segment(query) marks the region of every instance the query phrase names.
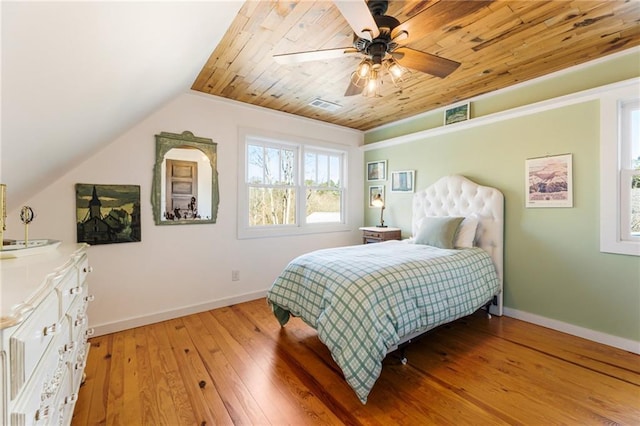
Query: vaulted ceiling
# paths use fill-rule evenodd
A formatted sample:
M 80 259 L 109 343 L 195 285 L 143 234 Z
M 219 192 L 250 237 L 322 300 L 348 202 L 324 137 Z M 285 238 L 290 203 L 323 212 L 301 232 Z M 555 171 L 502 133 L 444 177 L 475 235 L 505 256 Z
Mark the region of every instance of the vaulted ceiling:
M 351 76 L 363 56 L 357 53 L 346 54 L 338 58 L 281 66 L 273 58 L 274 54 L 346 47 L 352 47 L 353 31 L 334 3 L 329 1 L 247 1 L 193 83 L 194 90 L 361 130 L 368 130 L 378 126 L 522 82 L 640 45 L 640 1 L 516 0 L 473 1 L 457 0 L 398 1 L 391 0 L 386 14 L 397 18 L 410 35 L 405 42 L 408 47 L 459 62 L 461 66 L 444 79 L 412 70 L 398 88 L 388 79 L 384 82 L 380 98 L 344 95 Z M 317 98 L 342 106 L 334 111 L 327 111 L 308 105 Z
M 273 60 L 273 54 L 352 46 L 352 31 L 332 1 L 234 1 L 188 2 L 45 2 L 1 1 L 1 111 L 0 182 L 8 185 L 8 209 L 16 208 L 52 181 L 105 146 L 175 97 L 192 88 L 210 94 L 341 125 L 365 130 L 640 45 L 640 1 L 533 0 L 457 1 L 453 0 L 391 1 L 387 13 L 407 25 L 409 47 L 460 62 L 462 66 L 444 79 L 412 71 L 399 89 L 385 82 L 380 98 L 344 97 L 347 83 L 361 56 L 355 53 L 342 58 L 292 65 L 280 65 Z M 316 97 L 343 106 L 335 113 L 307 106 Z

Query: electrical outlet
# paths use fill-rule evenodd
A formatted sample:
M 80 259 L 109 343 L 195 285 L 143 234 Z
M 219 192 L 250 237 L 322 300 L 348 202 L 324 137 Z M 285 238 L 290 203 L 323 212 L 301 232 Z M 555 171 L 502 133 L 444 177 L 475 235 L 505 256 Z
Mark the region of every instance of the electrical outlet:
M 238 270 L 232 270 L 232 281 L 239 281 L 240 279 L 240 271 Z

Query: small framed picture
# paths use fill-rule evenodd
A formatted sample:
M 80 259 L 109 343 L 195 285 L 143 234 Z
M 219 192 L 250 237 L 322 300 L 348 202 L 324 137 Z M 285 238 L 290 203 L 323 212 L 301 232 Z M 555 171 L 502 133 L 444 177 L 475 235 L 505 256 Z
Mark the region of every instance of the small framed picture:
M 381 160 L 379 161 L 367 162 L 367 181 L 373 181 L 386 180 L 387 166 L 387 160 Z
M 447 125 L 463 121 L 468 120 L 470 116 L 470 102 L 462 105 L 456 106 L 445 110 L 444 115 L 444 125 Z
M 391 192 L 414 192 L 414 180 L 415 170 L 407 170 L 405 171 L 397 171 L 391 172 Z
M 573 190 L 572 177 L 572 154 L 559 155 L 527 159 L 525 176 L 526 182 L 526 208 L 545 207 L 573 207 L 573 203 L 572 194 Z
M 373 202 L 377 197 L 382 198 L 380 199 L 384 200 L 384 185 L 371 185 L 373 186 L 369 186 L 369 207 L 371 208 L 376 207 Z

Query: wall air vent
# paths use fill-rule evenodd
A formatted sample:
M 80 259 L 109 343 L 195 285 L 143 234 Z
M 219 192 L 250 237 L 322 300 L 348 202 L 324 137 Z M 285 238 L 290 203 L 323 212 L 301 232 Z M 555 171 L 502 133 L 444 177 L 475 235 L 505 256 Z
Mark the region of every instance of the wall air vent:
M 327 111 L 332 112 L 339 110 L 343 106 L 336 103 L 331 102 L 318 98 L 313 99 L 308 105 Z

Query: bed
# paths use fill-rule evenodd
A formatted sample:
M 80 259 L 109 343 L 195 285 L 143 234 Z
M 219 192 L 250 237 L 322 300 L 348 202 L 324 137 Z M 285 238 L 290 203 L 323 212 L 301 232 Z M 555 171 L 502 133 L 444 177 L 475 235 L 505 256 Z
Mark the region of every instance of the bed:
M 319 250 L 302 255 L 291 261 L 273 283 L 267 294 L 267 300 L 280 324 L 284 327 L 291 316 L 299 317 L 318 332 L 319 338 L 327 347 L 360 401 L 364 404 L 382 369 L 382 360 L 390 351 L 436 327 L 473 313 L 484 306 L 494 314 L 502 315 L 503 251 L 503 195 L 497 189 L 479 185 L 460 175 L 444 176 L 427 188 L 414 194 L 412 206 L 412 237 L 405 240 Z

